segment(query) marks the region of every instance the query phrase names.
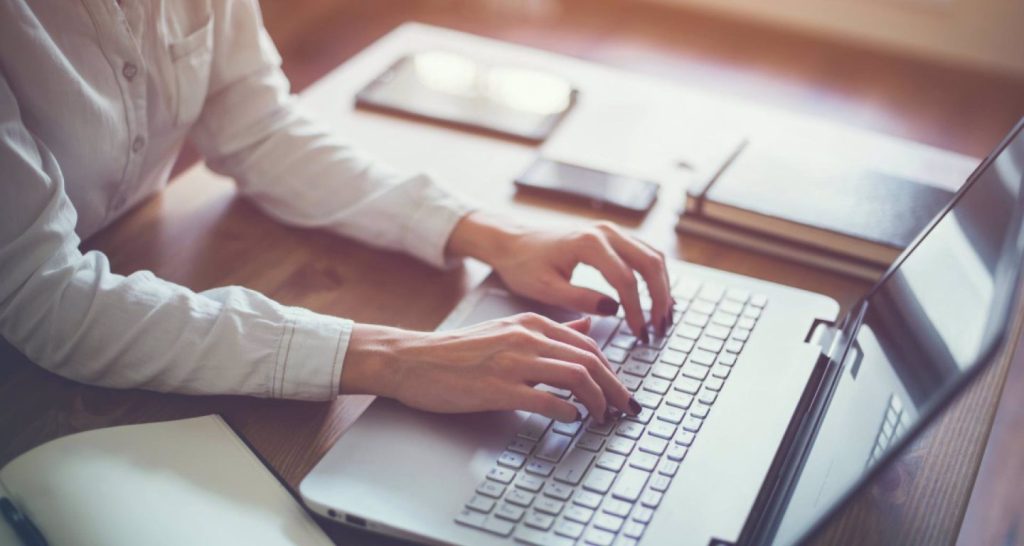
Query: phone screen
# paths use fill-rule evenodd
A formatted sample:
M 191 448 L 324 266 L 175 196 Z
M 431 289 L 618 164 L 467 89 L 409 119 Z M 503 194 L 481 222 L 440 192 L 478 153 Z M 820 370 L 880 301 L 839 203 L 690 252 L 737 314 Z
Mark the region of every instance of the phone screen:
M 534 162 L 516 181 L 518 187 L 528 190 L 536 190 L 586 201 L 592 206 L 599 208 L 606 206 L 636 213 L 649 210 L 657 197 L 658 183 L 541 158 Z

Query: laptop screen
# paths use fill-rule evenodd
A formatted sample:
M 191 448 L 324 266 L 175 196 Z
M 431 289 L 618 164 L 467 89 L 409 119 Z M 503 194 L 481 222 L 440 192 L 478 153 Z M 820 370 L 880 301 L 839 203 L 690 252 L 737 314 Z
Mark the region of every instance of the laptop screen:
M 794 542 L 831 509 L 908 429 L 943 401 L 948 390 L 986 354 L 1007 326 L 1006 313 L 1016 285 L 1024 237 L 1021 222 L 1024 175 L 1024 137 L 1018 127 L 1015 135 L 975 176 L 955 204 L 909 254 L 869 293 L 864 318 L 843 361 L 833 395 L 779 526 L 774 542 L 785 545 Z

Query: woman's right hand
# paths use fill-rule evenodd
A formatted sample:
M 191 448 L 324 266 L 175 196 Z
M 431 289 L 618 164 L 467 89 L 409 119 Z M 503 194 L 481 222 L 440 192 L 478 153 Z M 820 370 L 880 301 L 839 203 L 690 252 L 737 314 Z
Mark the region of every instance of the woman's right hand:
M 434 412 L 453 413 L 495 410 L 524 410 L 568 422 L 582 418 L 574 404 L 533 386 L 543 384 L 571 391 L 597 421 L 602 422 L 613 412 L 622 411 L 635 415 L 641 408 L 611 370 L 608 362 L 594 341 L 585 335 L 590 325 L 589 316 L 563 324 L 535 314 L 521 314 L 455 330 L 440 332 L 418 332 L 382 326 L 358 324 L 354 326 L 344 363 L 341 387 L 342 394 L 365 393 L 394 398 L 411 407 Z

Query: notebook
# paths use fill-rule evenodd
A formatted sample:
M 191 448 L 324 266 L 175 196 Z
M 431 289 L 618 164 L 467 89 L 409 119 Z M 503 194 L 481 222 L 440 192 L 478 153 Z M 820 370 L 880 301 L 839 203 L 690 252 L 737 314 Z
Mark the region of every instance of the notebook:
M 677 227 L 682 232 L 695 233 L 735 244 L 742 238 L 745 246 L 804 262 L 826 259 L 836 266 L 831 269 L 844 270 L 864 279 L 882 272 L 951 199 L 956 188 L 941 180 L 929 180 L 925 164 L 920 175 L 906 169 L 894 173 L 886 169 L 885 158 L 858 156 L 850 151 L 792 142 L 774 143 L 762 139 L 748 142 L 714 178 L 688 188 L 685 210 Z M 759 236 L 765 241 L 761 246 L 756 240 Z
M 331 541 L 283 486 L 218 415 L 190 419 L 99 429 L 59 438 L 27 452 L 0 469 L 0 492 L 33 522 L 51 546 L 115 546 L 205 544 L 230 545 L 330 545 Z M 20 544 L 6 521 L 0 519 L 0 544 Z

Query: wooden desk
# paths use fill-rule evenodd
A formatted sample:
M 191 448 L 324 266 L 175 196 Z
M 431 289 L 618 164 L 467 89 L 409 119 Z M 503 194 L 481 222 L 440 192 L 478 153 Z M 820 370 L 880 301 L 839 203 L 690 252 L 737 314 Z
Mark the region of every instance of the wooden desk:
M 510 181 L 538 153 L 534 147 L 351 109 L 353 93 L 402 52 L 438 47 L 557 71 L 573 79 L 583 91 L 579 107 L 544 148 L 547 154 L 658 179 L 664 184 L 658 205 L 642 222 L 624 224 L 675 257 L 828 294 L 847 307 L 867 288 L 866 284 L 786 262 L 676 235 L 672 229 L 687 181 L 705 170 L 718 145 L 734 131 L 753 137 L 787 138 L 810 135 L 824 149 L 854 149 L 897 170 L 925 165 L 954 178 L 972 167 L 974 160 L 885 137 L 739 103 L 571 59 L 419 25 L 401 27 L 305 91 L 302 102 L 314 114 L 384 160 L 405 169 L 425 170 L 485 206 L 536 221 L 579 221 L 579 216 L 598 218 L 596 213 L 515 197 Z M 436 271 L 408 257 L 379 251 L 323 233 L 282 227 L 236 196 L 232 183 L 197 166 L 171 185 L 85 244 L 106 253 L 118 273 L 145 269 L 196 290 L 241 283 L 285 303 L 364 321 L 431 330 L 487 271 L 478 264 L 447 272 Z M 0 465 L 37 444 L 74 431 L 219 412 L 293 489 L 370 401 L 370 397 L 342 397 L 328 404 L 227 397 L 193 397 L 87 387 L 53 376 L 16 355 L 7 355 L 0 370 Z M 847 543 L 949 543 L 956 537 L 1006 369 L 994 367 L 898 465 L 888 479 L 864 495 L 825 532 L 826 540 Z M 329 524 L 324 527 L 340 543 L 392 542 Z

